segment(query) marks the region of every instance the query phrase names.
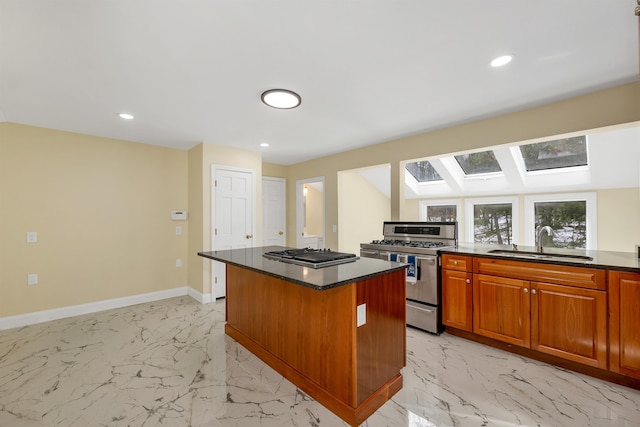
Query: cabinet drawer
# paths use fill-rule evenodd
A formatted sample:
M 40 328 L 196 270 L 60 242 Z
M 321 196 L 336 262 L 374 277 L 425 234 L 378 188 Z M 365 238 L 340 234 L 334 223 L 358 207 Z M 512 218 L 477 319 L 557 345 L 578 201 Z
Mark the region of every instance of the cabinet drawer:
M 488 258 L 474 258 L 474 272 L 482 274 L 558 284 L 591 289 L 607 290 L 606 275 L 606 270 L 559 265 L 555 265 L 531 262 L 511 261 L 500 260 Z
M 472 267 L 471 257 L 467 256 L 456 255 L 446 254 L 442 254 L 442 268 L 450 270 L 465 271 L 471 271 Z

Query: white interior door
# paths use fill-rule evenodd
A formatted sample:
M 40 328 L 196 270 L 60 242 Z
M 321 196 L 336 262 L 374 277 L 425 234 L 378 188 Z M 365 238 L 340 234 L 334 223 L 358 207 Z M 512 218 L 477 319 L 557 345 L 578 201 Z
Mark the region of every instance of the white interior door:
M 262 177 L 262 233 L 263 237 L 262 246 L 268 246 L 273 245 L 286 246 L 286 180 L 282 178 Z
M 254 184 L 255 176 L 255 171 L 212 165 L 212 182 L 212 212 L 213 216 L 212 223 L 212 242 L 214 250 L 234 249 L 252 247 L 254 242 L 255 216 L 255 210 L 254 206 L 255 194 Z M 226 296 L 226 264 L 214 261 L 212 272 L 212 290 L 214 298 L 220 298 Z

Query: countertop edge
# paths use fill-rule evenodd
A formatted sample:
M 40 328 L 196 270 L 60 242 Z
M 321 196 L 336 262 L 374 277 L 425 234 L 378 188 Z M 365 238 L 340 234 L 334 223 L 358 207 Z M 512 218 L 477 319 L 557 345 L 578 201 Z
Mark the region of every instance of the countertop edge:
M 477 257 L 481 257 L 505 260 L 510 261 L 527 262 L 532 263 L 576 267 L 591 268 L 605 270 L 610 270 L 635 273 L 640 273 L 640 260 L 635 260 L 637 266 L 617 264 L 613 262 L 600 261 L 598 258 L 605 258 L 609 255 L 614 256 L 619 256 L 623 254 L 629 259 L 628 262 L 632 263 L 634 254 L 630 253 L 625 253 L 602 251 L 588 251 L 588 255 L 594 255 L 594 261 L 578 261 L 569 259 L 565 260 L 555 259 L 533 259 L 511 255 L 505 255 L 489 253 L 487 249 L 480 247 L 468 247 L 460 246 L 455 248 L 444 248 L 438 251 L 441 254 L 456 254 Z M 496 248 L 501 246 L 496 245 L 491 248 Z
M 347 280 L 343 280 L 322 286 L 303 281 L 284 275 L 278 274 L 237 262 L 231 261 L 223 257 L 217 257 L 206 252 L 198 252 L 197 255 L 206 258 L 243 268 L 275 278 L 293 283 L 309 288 L 320 291 L 326 290 L 363 280 L 379 276 L 407 268 L 408 264 L 402 263 L 398 263 L 398 266 L 387 269 L 383 271 L 379 271 L 374 273 L 361 275 Z M 339 266 L 330 266 L 322 268 L 333 268 Z M 297 266 L 295 267 L 305 268 L 301 266 Z M 272 261 L 276 263 L 281 261 Z

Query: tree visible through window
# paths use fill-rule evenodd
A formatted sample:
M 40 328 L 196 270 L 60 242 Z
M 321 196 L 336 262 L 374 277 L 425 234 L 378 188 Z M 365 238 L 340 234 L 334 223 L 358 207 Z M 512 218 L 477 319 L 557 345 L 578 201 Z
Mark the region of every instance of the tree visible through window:
M 416 161 L 418 162 L 409 163 L 405 165 L 405 169 L 415 178 L 417 182 L 425 182 L 442 181 L 443 179 L 429 161 Z
M 512 240 L 512 203 L 499 204 L 478 204 L 474 205 L 474 241 L 481 243 L 504 244 L 511 244 Z
M 436 205 L 434 206 L 427 206 L 427 221 L 438 221 L 442 222 L 445 221 L 456 221 L 457 215 L 457 205 Z
M 533 171 L 580 166 L 584 166 L 588 164 L 588 159 L 586 147 L 586 136 L 573 137 L 531 144 L 521 145 L 520 149 L 527 171 Z
M 470 153 L 454 156 L 456 160 L 466 175 L 502 172 L 502 170 L 492 150 L 482 152 Z
M 555 233 L 555 237 L 545 236 L 543 243 L 546 246 L 568 248 L 586 248 L 587 244 L 586 221 L 587 204 L 585 200 L 577 201 L 539 202 L 534 203 L 535 227 L 550 225 Z

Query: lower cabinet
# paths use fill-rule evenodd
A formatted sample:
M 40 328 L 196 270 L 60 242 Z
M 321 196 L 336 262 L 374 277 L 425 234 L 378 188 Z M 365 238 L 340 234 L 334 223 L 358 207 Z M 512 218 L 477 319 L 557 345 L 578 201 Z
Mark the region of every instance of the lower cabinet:
M 480 335 L 603 369 L 607 369 L 607 291 L 480 274 L 473 274 L 473 332 Z
M 610 326 L 610 370 L 617 373 L 640 379 L 640 274 L 611 271 L 609 275 L 609 304 Z
M 462 271 L 442 270 L 442 321 L 444 325 L 449 326 L 466 331 L 472 332 L 473 318 L 473 304 L 472 293 L 473 293 L 472 280 L 473 274 Z
M 603 369 L 607 369 L 607 295 L 606 291 L 587 289 L 544 283 L 532 283 L 530 292 L 532 303 L 531 349 Z
M 620 374 L 640 380 L 640 273 L 606 270 L 593 268 L 465 256 L 461 254 L 444 254 L 442 262 L 442 322 L 447 326 L 586 365 Z
M 524 347 L 529 347 L 531 334 L 529 286 L 527 282 L 523 280 L 476 274 L 473 280 L 474 333 Z

